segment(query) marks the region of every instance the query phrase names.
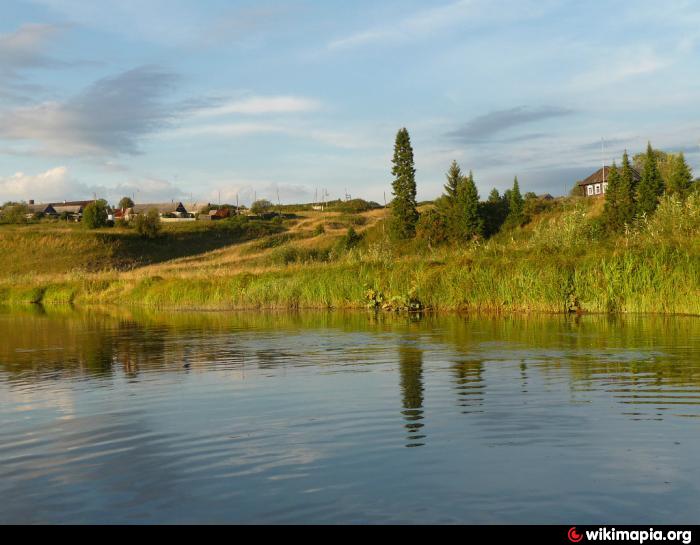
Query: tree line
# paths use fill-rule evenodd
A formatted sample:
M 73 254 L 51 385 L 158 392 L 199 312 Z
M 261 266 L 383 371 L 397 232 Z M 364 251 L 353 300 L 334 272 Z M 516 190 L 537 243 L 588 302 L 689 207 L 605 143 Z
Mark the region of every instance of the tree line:
M 472 171 L 464 173 L 457 162 L 453 161 L 447 172 L 443 193 L 435 202 L 434 207 L 419 214 L 416 199 L 416 188 L 414 156 L 409 134 L 405 127 L 398 131 L 395 141 L 392 172 L 394 178 L 392 183 L 393 199 L 391 205 L 390 232 L 395 241 L 416 238 L 425 239 L 429 245 L 450 242 L 461 242 L 490 237 L 501 230 L 521 226 L 535 213 L 547 208 L 547 202 L 528 192 L 523 198 L 516 175 L 511 188 L 501 194 L 494 187 L 486 201 L 481 202 Z M 634 156 L 634 163 L 642 173 L 638 174 L 625 151 L 620 169 L 615 162 L 608 171 L 606 198 L 602 220 L 611 231 L 617 230 L 637 219 L 652 214 L 664 194 L 684 198 L 695 188 L 699 187 L 683 154 L 668 154 L 652 148 L 650 143 L 645 153 Z
M 652 148 L 651 143 L 648 143 L 646 153 L 635 156 L 636 170 L 632 165 L 626 150 L 623 155 L 619 169 L 615 161 L 609 170 L 603 217 L 605 223 L 612 231 L 619 230 L 640 218 L 647 217 L 654 213 L 662 196 L 667 195 L 684 200 L 692 189 L 694 184 L 692 171 L 686 161 L 683 153 L 675 154 L 668 154 Z M 659 166 L 663 163 L 663 169 Z
M 394 178 L 392 183 L 393 199 L 391 205 L 390 233 L 395 240 L 404 240 L 416 237 L 424 239 L 430 244 L 438 244 L 450 241 L 461 242 L 492 236 L 502 228 L 522 225 L 526 218 L 528 204 L 537 198 L 532 192 L 523 197 L 516 175 L 512 187 L 501 194 L 494 187 L 486 201 L 481 201 L 472 172 L 464 173 L 457 162 L 453 161 L 446 175 L 443 195 L 435 201 L 435 207 L 419 214 L 417 208 L 414 158 L 409 133 L 405 127 L 397 132 L 394 150 L 392 174 Z

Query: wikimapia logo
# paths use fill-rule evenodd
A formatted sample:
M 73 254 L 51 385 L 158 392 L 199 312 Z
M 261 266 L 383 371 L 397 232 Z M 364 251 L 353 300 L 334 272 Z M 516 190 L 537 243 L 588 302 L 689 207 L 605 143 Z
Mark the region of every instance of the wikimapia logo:
M 665 531 L 652 528 L 641 530 L 621 530 L 613 528 L 609 529 L 605 527 L 601 527 L 595 530 L 588 530 L 580 533 L 575 526 L 569 529 L 567 533 L 568 540 L 573 543 L 580 543 L 584 538 L 588 541 L 612 541 L 633 542 L 641 544 L 651 541 L 679 541 L 686 545 L 692 542 L 692 531 L 688 530 L 673 530 Z

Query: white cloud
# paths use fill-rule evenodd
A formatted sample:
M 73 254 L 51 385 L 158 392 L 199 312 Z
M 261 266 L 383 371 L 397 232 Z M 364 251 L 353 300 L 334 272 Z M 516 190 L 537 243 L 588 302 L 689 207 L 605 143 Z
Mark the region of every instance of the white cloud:
M 252 115 L 269 114 L 300 113 L 316 111 L 321 109 L 321 102 L 310 98 L 289 96 L 276 96 L 268 97 L 254 96 L 247 98 L 233 101 L 209 108 L 205 108 L 196 112 L 196 116 L 209 117 L 236 114 Z
M 83 185 L 77 182 L 70 177 L 68 168 L 64 166 L 59 166 L 38 174 L 29 174 L 18 172 L 8 177 L 0 178 L 0 200 L 4 201 L 13 200 L 25 200 L 34 199 L 38 202 L 44 202 L 54 200 L 63 200 L 71 199 L 73 195 L 84 196 L 88 189 Z

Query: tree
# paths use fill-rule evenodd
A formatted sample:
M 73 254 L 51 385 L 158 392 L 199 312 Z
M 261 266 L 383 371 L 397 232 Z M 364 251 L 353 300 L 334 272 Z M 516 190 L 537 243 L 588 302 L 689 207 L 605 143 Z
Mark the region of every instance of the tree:
M 409 134 L 406 128 L 402 128 L 397 133 L 394 150 L 392 174 L 394 178 L 392 185 L 392 189 L 394 197 L 391 207 L 392 211 L 391 229 L 392 237 L 399 240 L 413 238 L 415 235 L 417 222 L 419 217 L 416 200 L 416 187 L 414 161 L 414 156 Z
M 644 162 L 642 176 L 637 188 L 636 209 L 637 215 L 649 215 L 653 213 L 658 205 L 659 198 L 663 193 L 664 185 L 657 166 L 657 156 L 655 155 L 650 143 L 648 144 Z
M 457 197 L 458 190 L 463 177 L 459 164 L 454 159 L 446 175 L 447 182 L 444 186 L 446 198 L 453 202 Z
M 134 203 L 132 199 L 126 196 L 119 201 L 118 207 L 123 210 L 130 209 L 128 208 L 133 208 L 135 204 Z
M 489 237 L 498 232 L 503 224 L 507 215 L 507 201 L 499 194 L 498 190 L 494 188 L 489 195 L 488 199 L 480 205 L 481 210 L 480 215 L 483 219 L 484 225 L 484 236 Z
M 673 163 L 666 190 L 669 195 L 674 195 L 684 199 L 690 191 L 693 183 L 693 175 L 691 170 L 685 159 L 684 155 L 682 152 L 673 158 Z
M 620 191 L 621 179 L 619 170 L 614 160 L 612 166 L 608 172 L 608 186 L 605 195 L 605 201 L 603 213 L 604 222 L 610 230 L 614 231 L 620 228 L 624 223 L 620 214 Z
M 468 176 L 462 178 L 458 187 L 454 218 L 455 222 L 455 238 L 459 240 L 468 240 L 472 238 L 483 234 L 483 221 L 479 214 L 479 195 L 474 180 L 472 172 Z
M 160 234 L 161 228 L 161 221 L 159 213 L 157 209 L 153 208 L 148 210 L 146 214 L 138 214 L 135 219 L 135 224 L 136 230 L 143 238 L 154 239 Z
M 420 240 L 425 241 L 429 247 L 445 243 L 449 237 L 449 229 L 444 215 L 437 209 L 431 209 L 421 212 L 416 229 L 416 237 Z
M 508 215 L 506 221 L 508 225 L 512 227 L 521 225 L 523 220 L 523 215 L 524 201 L 519 186 L 518 180 L 516 175 L 512 189 L 508 191 Z
M 252 203 L 251 208 L 251 212 L 257 215 L 264 214 L 268 212 L 273 209 L 273 204 L 268 200 L 264 199 L 260 199 Z
M 106 201 L 102 199 L 90 203 L 84 208 L 82 220 L 85 227 L 89 229 L 94 229 L 106 226 L 108 221 L 108 206 Z
M 636 204 L 635 200 L 636 194 L 637 184 L 635 180 L 627 151 L 625 150 L 622 161 L 622 166 L 620 172 L 620 181 L 618 189 L 617 201 L 618 205 L 618 217 L 620 225 L 629 224 L 633 221 L 636 213 Z
M 3 205 L 1 214 L 0 215 L 0 223 L 11 224 L 18 224 L 27 223 L 27 217 L 30 213 L 29 207 L 24 203 L 14 203 L 8 202 Z

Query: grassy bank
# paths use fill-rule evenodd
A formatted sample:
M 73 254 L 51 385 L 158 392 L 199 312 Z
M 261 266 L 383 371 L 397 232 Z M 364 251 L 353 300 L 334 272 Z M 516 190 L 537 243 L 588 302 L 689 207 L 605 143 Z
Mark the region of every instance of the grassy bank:
M 0 301 L 11 304 L 116 304 L 178 309 L 307 308 L 429 308 L 437 310 L 472 310 L 496 312 L 589 312 L 672 313 L 700 315 L 700 199 L 693 197 L 686 202 L 664 201 L 655 216 L 612 238 L 598 229 L 599 203 L 572 199 L 535 218 L 527 226 L 500 234 L 489 241 L 462 246 L 431 248 L 418 242 L 398 248 L 384 239 L 383 209 L 348 217 L 342 214 L 303 212 L 300 217 L 278 226 L 279 234 L 271 226 L 233 231 L 222 224 L 217 231 L 172 232 L 165 241 L 122 241 L 133 234 L 108 233 L 119 241 L 100 242 L 101 232 L 88 242 L 85 232 L 70 234 L 84 241 L 78 249 L 70 250 L 63 242 L 41 245 L 41 226 L 0 231 L 0 250 L 14 265 L 4 265 L 0 279 Z M 31 259 L 53 262 L 47 269 L 37 266 L 28 269 L 17 252 L 30 240 L 42 249 Z M 101 267 L 70 267 L 77 255 L 65 256 L 73 250 L 103 261 Z M 350 225 L 362 235 L 362 241 L 353 248 L 342 247 L 343 238 Z M 43 232 L 43 236 L 62 237 L 57 233 Z

